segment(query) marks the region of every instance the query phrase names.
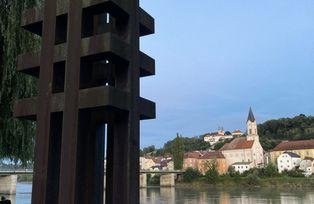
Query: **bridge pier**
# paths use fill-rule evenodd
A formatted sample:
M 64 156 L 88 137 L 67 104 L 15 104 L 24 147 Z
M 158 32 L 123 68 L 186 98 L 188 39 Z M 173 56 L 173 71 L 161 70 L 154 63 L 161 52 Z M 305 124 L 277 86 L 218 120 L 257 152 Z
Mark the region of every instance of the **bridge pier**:
M 146 188 L 147 186 L 147 174 L 140 174 L 140 188 Z
M 15 194 L 16 194 L 17 175 L 6 175 L 4 176 L 0 176 L 0 194 L 10 195 Z
M 175 174 L 171 173 L 172 174 L 167 174 L 161 175 L 160 180 L 160 187 L 174 187 L 175 185 Z

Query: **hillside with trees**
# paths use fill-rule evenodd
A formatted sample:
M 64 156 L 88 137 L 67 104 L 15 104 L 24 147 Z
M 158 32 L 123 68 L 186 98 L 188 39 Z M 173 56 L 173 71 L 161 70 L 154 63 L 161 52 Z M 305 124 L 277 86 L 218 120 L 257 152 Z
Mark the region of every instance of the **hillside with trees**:
M 269 150 L 275 147 L 280 141 L 285 140 L 301 140 L 314 139 L 314 116 L 306 116 L 303 114 L 299 114 L 301 115 L 291 118 L 282 118 L 275 120 L 270 120 L 258 125 L 258 131 L 260 139 L 262 145 L 265 150 Z
M 206 150 L 210 149 L 210 144 L 206 142 L 204 142 L 204 136 L 197 136 L 189 138 L 190 137 L 184 137 L 180 136 L 180 139 L 183 145 L 182 144 L 185 153 L 186 152 L 198 150 Z M 149 146 L 142 149 L 140 153 L 142 156 L 145 155 L 157 156 L 166 155 L 170 155 L 174 151 L 173 149 L 176 145 L 175 146 L 176 140 L 176 138 L 165 143 L 163 147 L 159 149 L 156 149 L 154 145 Z
M 269 120 L 263 123 L 258 125 L 258 131 L 260 138 L 261 144 L 266 151 L 273 149 L 279 143 L 284 140 L 301 140 L 314 139 L 314 116 L 305 116 L 303 113 L 297 116 L 292 118 L 285 118 L 275 119 Z M 199 150 L 207 150 L 211 148 L 210 144 L 204 141 L 204 135 L 200 136 L 190 137 L 181 137 L 182 141 L 184 145 L 184 152 L 194 151 Z M 141 155 L 152 154 L 152 156 L 157 156 L 171 154 L 173 150 L 172 150 L 175 139 L 173 139 L 165 143 L 163 147 L 157 150 L 153 145 L 145 148 L 141 151 Z M 220 142 L 215 145 L 214 149 L 217 150 L 221 147 L 227 142 L 231 142 L 227 139 L 226 141 Z

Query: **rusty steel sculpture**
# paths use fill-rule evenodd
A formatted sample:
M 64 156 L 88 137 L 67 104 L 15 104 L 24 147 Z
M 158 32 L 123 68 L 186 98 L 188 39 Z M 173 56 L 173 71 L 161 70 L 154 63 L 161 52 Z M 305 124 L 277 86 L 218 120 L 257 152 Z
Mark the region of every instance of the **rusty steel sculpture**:
M 22 19 L 22 28 L 42 37 L 41 51 L 21 54 L 18 59 L 18 71 L 38 78 L 39 90 L 38 97 L 16 100 L 14 107 L 14 117 L 37 121 L 37 133 L 35 139 L 35 156 L 32 204 L 46 204 L 103 203 L 104 193 L 104 159 L 105 141 L 102 129 L 103 124 L 107 124 L 107 155 L 105 202 L 111 204 L 139 204 L 139 132 L 140 120 L 155 118 L 155 103 L 140 97 L 140 77 L 155 75 L 155 61 L 139 50 L 139 43 L 140 37 L 154 33 L 154 19 L 139 7 L 139 0 L 45 0 L 42 7 L 25 10 Z

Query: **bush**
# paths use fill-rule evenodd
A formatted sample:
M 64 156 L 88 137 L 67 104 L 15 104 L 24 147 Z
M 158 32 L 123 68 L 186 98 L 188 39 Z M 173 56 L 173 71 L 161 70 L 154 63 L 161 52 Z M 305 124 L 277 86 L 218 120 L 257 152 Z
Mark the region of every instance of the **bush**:
M 247 177 L 247 184 L 250 186 L 255 186 L 259 184 L 259 177 L 257 175 L 253 174 L 249 174 Z
M 286 170 L 282 172 L 282 175 L 285 176 L 298 178 L 303 177 L 305 177 L 305 174 L 304 176 L 303 171 L 299 170 L 294 170 L 288 171 Z
M 189 168 L 191 167 L 187 168 L 183 175 L 183 181 L 186 182 L 191 182 L 196 179 L 200 177 L 201 175 L 201 174 L 197 169 Z
M 240 173 L 234 170 L 236 169 L 232 166 L 229 166 L 228 171 L 228 175 L 231 177 L 239 177 L 240 175 Z
M 269 163 L 264 169 L 264 175 L 262 176 L 269 177 L 275 177 L 279 175 L 278 170 L 277 172 L 277 167 L 271 163 Z
M 205 174 L 205 177 L 208 182 L 212 184 L 214 184 L 218 181 L 219 177 L 219 174 L 217 168 L 216 162 L 212 162 L 208 164 L 209 169 L 208 170 Z

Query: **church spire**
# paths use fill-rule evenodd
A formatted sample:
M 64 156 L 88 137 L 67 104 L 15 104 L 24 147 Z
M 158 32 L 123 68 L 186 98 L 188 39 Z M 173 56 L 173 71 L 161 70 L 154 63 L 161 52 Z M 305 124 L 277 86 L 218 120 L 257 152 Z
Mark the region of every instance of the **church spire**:
M 248 121 L 255 122 L 255 118 L 252 110 L 250 106 L 248 117 L 247 119 L 247 123 Z

